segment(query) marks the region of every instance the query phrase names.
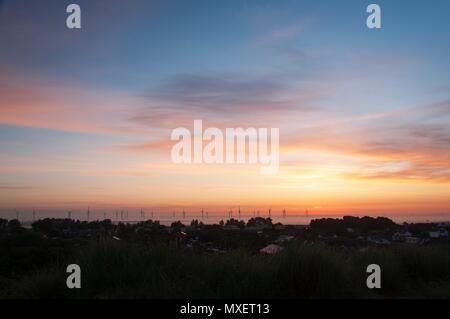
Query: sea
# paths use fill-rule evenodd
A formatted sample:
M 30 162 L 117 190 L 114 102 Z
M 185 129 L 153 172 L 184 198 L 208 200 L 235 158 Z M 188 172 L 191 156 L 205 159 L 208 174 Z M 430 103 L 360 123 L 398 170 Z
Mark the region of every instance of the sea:
M 281 223 L 287 225 L 308 225 L 312 219 L 331 218 L 341 218 L 347 215 L 359 217 L 367 216 L 374 217 L 386 217 L 391 219 L 397 223 L 431 223 L 450 222 L 450 213 L 438 213 L 390 214 L 357 214 L 353 213 L 345 214 L 288 214 L 284 215 L 279 213 L 267 214 L 247 214 L 211 213 L 205 214 L 197 213 L 178 213 L 174 214 L 161 212 L 152 214 L 148 213 L 133 212 L 118 214 L 112 212 L 108 213 L 94 212 L 72 212 L 71 214 L 40 211 L 33 212 L 0 212 L 0 218 L 11 219 L 19 219 L 23 225 L 29 225 L 35 220 L 46 218 L 69 218 L 82 221 L 98 221 L 108 219 L 115 223 L 138 223 L 138 222 L 151 219 L 159 222 L 163 225 L 169 225 L 173 222 L 180 221 L 184 224 L 189 224 L 193 220 L 197 220 L 205 224 L 216 224 L 231 218 L 242 220 L 246 222 L 251 218 L 256 217 L 271 218 L 273 223 Z

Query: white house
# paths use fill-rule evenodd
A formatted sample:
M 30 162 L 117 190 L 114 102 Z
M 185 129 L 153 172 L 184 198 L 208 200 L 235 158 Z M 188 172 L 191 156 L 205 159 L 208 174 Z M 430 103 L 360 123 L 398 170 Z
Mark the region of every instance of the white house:
M 405 241 L 405 238 L 410 237 L 412 237 L 412 233 L 408 231 L 404 231 L 406 232 L 397 232 L 393 234 L 392 239 L 392 240 L 397 241 Z
M 433 231 L 429 232 L 429 237 L 432 238 L 437 238 L 444 237 L 444 238 L 448 237 L 448 231 L 446 229 L 442 228 L 437 231 Z

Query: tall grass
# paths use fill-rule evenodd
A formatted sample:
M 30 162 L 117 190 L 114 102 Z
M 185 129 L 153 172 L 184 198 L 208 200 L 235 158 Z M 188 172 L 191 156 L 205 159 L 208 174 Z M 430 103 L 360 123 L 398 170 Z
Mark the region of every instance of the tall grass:
M 230 251 L 222 254 L 212 255 L 162 247 L 146 247 L 120 242 L 108 242 L 95 243 L 69 260 L 63 265 L 56 264 L 49 268 L 42 269 L 32 276 L 26 277 L 11 285 L 3 293 L 9 296 L 23 298 L 215 298 L 377 298 L 381 297 L 396 298 L 418 298 L 425 297 L 450 298 L 450 250 L 446 247 L 393 247 L 385 249 L 375 248 L 364 251 L 351 251 L 323 246 L 308 247 L 294 244 L 275 255 L 253 254 L 243 250 Z M 65 266 L 70 263 L 80 264 L 82 271 L 82 289 L 68 290 L 65 285 L 66 279 Z M 366 266 L 373 263 L 380 264 L 382 271 L 382 290 L 371 290 L 366 287 Z

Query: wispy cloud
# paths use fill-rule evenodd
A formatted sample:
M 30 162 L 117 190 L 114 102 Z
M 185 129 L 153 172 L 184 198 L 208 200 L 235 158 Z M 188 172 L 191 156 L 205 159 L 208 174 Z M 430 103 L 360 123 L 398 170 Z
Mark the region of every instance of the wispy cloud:
M 22 190 L 26 190 L 38 188 L 33 186 L 13 185 L 0 185 L 0 189 L 3 190 L 7 191 L 9 190 L 13 191 Z
M 345 121 L 333 120 L 304 129 L 286 139 L 282 149 L 287 152 L 301 152 L 305 150 L 318 150 L 355 159 L 358 162 L 341 175 L 348 177 L 366 179 L 392 179 L 419 180 L 441 182 L 449 182 L 450 170 L 450 130 L 447 124 L 449 112 L 442 112 L 449 105 L 446 101 L 415 107 L 408 107 L 381 113 L 355 117 L 349 122 Z M 351 122 L 352 125 L 345 125 Z M 398 163 L 403 163 L 399 167 Z
M 212 73 L 200 74 L 188 74 L 174 75 L 143 94 L 148 100 L 148 105 L 142 108 L 131 120 L 146 125 L 170 123 L 172 125 L 186 124 L 196 118 L 201 118 L 216 124 L 220 127 L 227 124 L 233 127 L 242 123 L 253 123 L 253 127 L 264 121 L 268 126 L 276 117 L 288 113 L 304 114 L 319 111 L 321 108 L 310 103 L 323 95 L 319 88 L 290 83 L 280 74 L 268 74 L 264 76 L 255 76 L 239 74 L 230 74 Z
M 270 31 L 253 42 L 253 46 L 259 46 L 270 45 L 284 41 L 290 39 L 295 36 L 299 35 L 304 28 L 302 24 L 297 23 L 290 25 L 281 27 Z
M 123 134 L 125 132 L 129 132 L 133 129 L 125 120 L 140 101 L 136 98 L 124 92 L 94 90 L 69 82 L 60 81 L 56 79 L 26 75 L 19 71 L 2 67 L 0 74 L 0 123 L 4 124 L 44 128 L 67 131 Z

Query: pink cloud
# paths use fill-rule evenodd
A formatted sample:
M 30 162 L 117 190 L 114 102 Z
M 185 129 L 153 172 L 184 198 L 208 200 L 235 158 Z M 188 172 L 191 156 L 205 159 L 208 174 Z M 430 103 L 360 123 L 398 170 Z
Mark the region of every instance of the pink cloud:
M 119 134 L 134 129 L 124 121 L 137 102 L 136 99 L 124 93 L 118 92 L 101 91 L 48 79 L 34 77 L 9 70 L 0 73 L 0 123 L 10 125 L 26 126 L 67 131 L 105 133 Z
M 294 24 L 275 29 L 272 30 L 263 36 L 255 40 L 253 44 L 255 46 L 269 45 L 281 41 L 289 39 L 299 34 L 303 30 L 303 26 L 299 24 Z

